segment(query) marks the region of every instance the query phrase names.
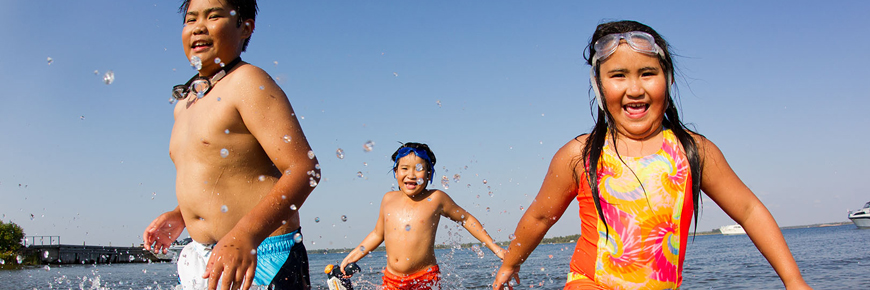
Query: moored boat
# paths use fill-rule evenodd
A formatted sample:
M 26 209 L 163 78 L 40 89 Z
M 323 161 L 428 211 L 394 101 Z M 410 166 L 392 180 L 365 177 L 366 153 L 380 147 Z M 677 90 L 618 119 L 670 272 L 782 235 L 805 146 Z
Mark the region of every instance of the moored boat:
M 733 225 L 728 225 L 720 227 L 720 232 L 724 235 L 735 235 L 746 234 L 745 230 L 743 229 L 741 225 L 737 224 Z
M 858 228 L 870 228 L 870 202 L 867 202 L 862 209 L 854 211 L 850 211 L 848 217 Z

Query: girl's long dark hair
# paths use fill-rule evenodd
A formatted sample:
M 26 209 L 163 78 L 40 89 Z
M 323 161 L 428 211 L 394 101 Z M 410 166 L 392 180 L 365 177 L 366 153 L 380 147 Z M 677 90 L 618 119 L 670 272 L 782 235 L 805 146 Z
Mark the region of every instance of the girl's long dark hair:
M 606 110 L 591 104 L 590 106 L 598 107 L 596 122 L 584 145 L 580 159 L 576 161 L 574 178 L 576 182 L 587 182 L 600 219 L 605 225 L 605 237 L 609 237 L 609 229 L 602 210 L 598 187 L 598 177 L 597 166 L 600 159 L 607 134 L 611 134 L 611 140 L 616 140 L 616 129 L 608 129 L 608 124 L 614 124 L 613 116 Z M 694 225 L 696 233 L 699 211 L 702 161 L 695 140 L 690 133 L 702 136 L 690 130 L 680 121 L 678 112 L 671 95 L 671 90 L 668 89 L 667 102 L 662 125 L 672 131 L 684 149 L 690 168 L 692 184 L 692 197 L 694 209 Z M 637 31 L 647 32 L 654 37 L 656 42 L 665 52 L 664 60 L 660 58 L 661 65 L 666 74 L 674 75 L 674 67 L 668 44 L 658 33 L 649 26 L 633 21 L 618 21 L 605 23 L 598 25 L 586 50 L 588 54 L 584 56 L 588 64 L 592 66 L 592 58 L 595 54 L 594 43 L 602 37 L 610 34 Z M 576 166 L 582 163 L 586 173 L 585 180 L 577 175 Z M 601 89 L 601 82 L 598 72 L 600 68 L 594 67 L 596 84 Z

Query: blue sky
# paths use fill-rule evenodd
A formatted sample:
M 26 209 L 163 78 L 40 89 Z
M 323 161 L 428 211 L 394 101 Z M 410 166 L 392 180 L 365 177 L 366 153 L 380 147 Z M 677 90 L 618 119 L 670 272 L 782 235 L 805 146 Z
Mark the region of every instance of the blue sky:
M 732 3 L 623 1 L 595 3 L 564 1 L 262 1 L 255 32 L 243 59 L 268 71 L 287 93 L 322 167 L 324 179 L 301 209 L 308 249 L 353 247 L 374 227 L 380 197 L 394 185 L 388 157 L 402 141 L 428 142 L 438 158 L 437 175 L 451 178 L 448 194 L 485 224 L 496 240 L 506 240 L 539 188 L 551 157 L 561 145 L 592 127 L 588 75 L 582 52 L 598 22 L 630 18 L 652 26 L 673 45 L 681 75 L 677 78 L 683 119 L 716 143 L 744 182 L 758 195 L 782 226 L 846 221 L 846 210 L 860 208 L 870 197 L 862 181 L 870 175 L 866 108 L 870 42 L 859 30 L 870 26 L 864 1 L 825 2 L 811 1 Z M 193 76 L 180 45 L 181 20 L 176 1 L 94 1 L 5 1 L 0 17 L 0 133 L 0 220 L 19 223 L 28 235 L 59 235 L 67 244 L 139 245 L 143 229 L 155 216 L 176 206 L 174 191 L 175 171 L 167 152 L 173 107 L 168 102 L 171 87 Z M 708 198 L 697 229 L 706 230 L 734 223 Z M 580 233 L 576 205 L 572 205 L 548 237 Z M 106 86 L 102 75 L 113 70 L 116 81 Z M 361 146 L 370 139 L 376 144 L 367 154 Z M 345 159 L 334 157 L 338 147 L 345 151 Z M 442 228 L 437 241 L 446 241 L 447 231 Z M 456 233 L 453 222 L 441 221 Z M 463 231 L 464 243 L 474 239 Z

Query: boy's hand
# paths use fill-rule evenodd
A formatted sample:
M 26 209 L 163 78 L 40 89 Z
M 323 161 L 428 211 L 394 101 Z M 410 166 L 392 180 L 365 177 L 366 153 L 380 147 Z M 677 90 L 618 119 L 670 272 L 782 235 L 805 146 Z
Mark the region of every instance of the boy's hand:
M 348 275 L 345 271 L 345 267 L 352 262 L 348 260 L 349 256 L 344 258 L 339 267 L 339 268 L 343 275 L 343 278 L 349 278 L 353 276 L 352 274 L 350 275 Z
M 155 253 L 161 253 L 166 254 L 173 241 L 176 240 L 185 228 L 185 224 L 180 211 L 176 208 L 175 210 L 163 213 L 149 224 L 143 234 L 144 248 Z
M 220 240 L 215 246 L 207 264 L 205 273 L 202 277 L 209 280 L 208 290 L 214 290 L 219 289 L 223 290 L 238 289 L 248 290 L 252 284 L 255 273 L 257 261 L 256 245 L 249 238 L 242 235 L 233 235 L 230 233 Z M 219 280 L 221 284 L 218 289 Z
M 518 275 L 520 268 L 519 266 L 513 267 L 507 267 L 503 265 L 499 270 L 492 285 L 492 290 L 513 289 L 509 282 L 511 278 L 515 279 L 517 285 L 521 284 L 520 283 L 519 275 Z

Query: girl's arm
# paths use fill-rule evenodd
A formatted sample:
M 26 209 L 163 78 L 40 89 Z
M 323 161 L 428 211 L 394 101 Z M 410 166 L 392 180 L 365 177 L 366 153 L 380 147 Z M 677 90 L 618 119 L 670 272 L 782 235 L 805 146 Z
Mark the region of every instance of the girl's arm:
M 384 240 L 383 213 L 384 203 L 382 200 L 380 211 L 379 209 L 379 214 L 375 229 L 367 235 L 361 243 L 357 247 L 350 251 L 340 264 L 340 270 L 343 274 L 347 275 L 344 271 L 345 266 L 351 263 L 356 262 L 378 247 Z
M 705 138 L 696 136 L 703 159 L 703 173 L 701 189 L 735 221 L 743 227 L 752 241 L 774 269 L 781 279 L 787 289 L 810 289 L 803 279 L 797 265 L 775 220 L 768 210 L 756 196 L 736 175 L 717 146 Z
M 576 195 L 577 184 L 574 179 L 575 165 L 580 155 L 582 144 L 581 140 L 585 140 L 585 135 L 567 143 L 556 153 L 551 162 L 547 173 L 537 196 L 520 220 L 514 233 L 516 238 L 512 240 L 501 267 L 498 272 L 492 285 L 492 289 L 501 289 L 513 276 L 519 284 L 518 274 L 520 266 L 537 246 L 551 226 L 557 222 Z M 577 169 L 582 171 L 582 163 Z
M 445 193 L 442 198 L 442 215 L 462 224 L 465 229 L 481 242 L 497 256 L 501 259 L 504 259 L 504 250 L 500 246 L 496 245 L 494 241 L 488 234 L 481 223 L 473 216 L 457 204 Z

